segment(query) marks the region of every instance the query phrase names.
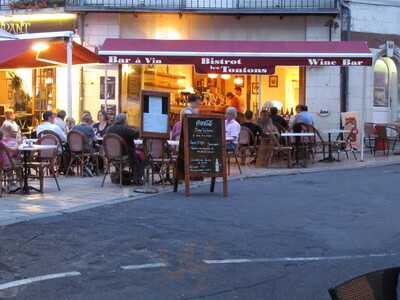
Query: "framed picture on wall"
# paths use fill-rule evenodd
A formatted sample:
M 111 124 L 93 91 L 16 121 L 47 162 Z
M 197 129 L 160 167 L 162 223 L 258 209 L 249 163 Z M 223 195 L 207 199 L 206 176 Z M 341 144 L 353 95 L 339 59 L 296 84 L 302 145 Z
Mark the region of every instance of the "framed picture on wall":
M 109 100 L 113 100 L 115 99 L 116 85 L 116 77 L 112 76 L 108 76 L 110 77 L 107 77 L 107 99 Z M 105 81 L 105 76 L 101 76 L 100 79 L 100 99 L 103 100 L 105 99 L 106 88 Z
M 276 75 L 270 75 L 269 78 L 269 87 L 273 88 L 277 88 L 279 83 L 278 80 L 278 76 Z
M 254 95 L 258 95 L 259 93 L 259 83 L 257 82 L 253 82 L 251 86 L 252 87 L 251 89 L 251 93 Z

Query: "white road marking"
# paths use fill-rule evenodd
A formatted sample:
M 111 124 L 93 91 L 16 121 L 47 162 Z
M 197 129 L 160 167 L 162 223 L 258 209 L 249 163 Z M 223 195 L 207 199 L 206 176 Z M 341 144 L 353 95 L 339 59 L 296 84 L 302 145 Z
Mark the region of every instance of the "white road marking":
M 209 264 L 232 264 L 249 263 L 253 263 L 258 262 L 258 263 L 281 262 L 296 262 L 319 261 L 342 260 L 360 259 L 385 257 L 394 256 L 400 255 L 397 253 L 384 253 L 382 254 L 356 255 L 342 256 L 318 257 L 294 257 L 272 258 L 265 258 L 243 259 L 232 259 L 210 260 L 203 260 L 204 263 Z
M 147 263 L 149 264 L 133 265 L 121 266 L 121 269 L 126 270 L 137 270 L 141 269 L 158 268 L 167 267 L 167 264 L 163 263 Z
M 79 272 L 73 271 L 71 272 L 59 273 L 43 275 L 34 277 L 27 278 L 23 279 L 0 284 L 0 290 L 2 290 L 12 288 L 23 285 L 25 285 L 41 281 L 50 280 L 60 278 L 71 277 L 75 276 L 79 276 L 82 274 Z

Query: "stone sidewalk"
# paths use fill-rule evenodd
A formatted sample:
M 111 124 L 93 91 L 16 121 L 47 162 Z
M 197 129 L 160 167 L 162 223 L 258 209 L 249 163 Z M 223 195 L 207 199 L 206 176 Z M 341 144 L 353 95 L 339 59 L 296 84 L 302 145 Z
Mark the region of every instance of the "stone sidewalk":
M 14 195 L 4 193 L 2 198 L 0 198 L 0 226 L 16 223 L 38 218 L 68 213 L 91 208 L 103 205 L 108 205 L 120 202 L 137 200 L 147 198 L 151 199 L 151 195 L 142 194 L 134 192 L 136 187 L 129 186 L 121 188 L 117 185 L 112 184 L 108 178 L 104 187 L 100 187 L 102 177 L 83 178 L 77 177 L 65 177 L 61 176 L 59 180 L 61 187 L 61 192 L 58 191 L 55 185 L 54 180 L 50 178 L 45 181 L 45 194 L 34 193 L 27 195 Z M 309 165 L 309 168 L 299 168 L 287 169 L 284 164 L 266 169 L 260 169 L 252 167 L 242 167 L 242 174 L 240 175 L 236 167 L 232 168 L 232 173 L 229 180 L 257 177 L 261 177 L 319 172 L 334 170 L 340 170 L 400 164 L 400 156 L 381 156 L 375 157 L 367 156 L 364 162 L 343 159 L 341 162 L 325 163 L 317 162 Z M 172 188 L 169 184 L 164 187 L 157 186 L 160 193 L 171 192 Z M 192 183 L 193 187 L 203 184 L 208 184 L 208 182 Z M 217 191 L 221 188 L 217 185 Z

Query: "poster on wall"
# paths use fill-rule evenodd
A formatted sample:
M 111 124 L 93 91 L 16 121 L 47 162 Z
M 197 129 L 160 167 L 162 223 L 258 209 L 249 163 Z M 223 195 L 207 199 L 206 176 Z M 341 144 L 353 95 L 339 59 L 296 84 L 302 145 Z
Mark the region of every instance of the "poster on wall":
M 361 125 L 359 117 L 358 112 L 343 112 L 345 113 L 341 113 L 341 117 L 342 125 L 344 129 L 350 131 L 354 128 L 356 128 L 355 134 L 356 132 L 356 134 L 352 141 L 352 144 L 354 148 L 360 149 L 361 143 L 361 134 L 360 136 L 361 129 Z
M 132 66 L 127 76 L 127 100 L 136 102 L 135 101 L 139 102 L 140 101 L 141 81 L 141 66 Z
M 116 89 L 116 77 L 112 76 L 108 76 L 107 79 L 107 100 L 113 100 L 115 99 Z M 102 100 L 106 99 L 105 97 L 106 89 L 105 80 L 105 76 L 101 76 L 100 79 L 100 99 Z
M 161 93 L 153 91 L 144 91 L 142 94 L 142 126 L 141 131 L 143 137 L 150 137 L 169 138 L 169 105 L 170 95 L 166 93 Z

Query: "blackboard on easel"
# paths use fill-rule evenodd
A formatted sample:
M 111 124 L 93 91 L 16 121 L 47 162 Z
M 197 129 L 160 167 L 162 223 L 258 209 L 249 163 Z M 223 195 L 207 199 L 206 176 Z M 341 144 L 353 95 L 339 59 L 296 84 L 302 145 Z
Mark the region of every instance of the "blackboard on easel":
M 189 115 L 184 116 L 183 121 L 182 134 L 180 149 L 178 156 L 178 162 L 183 159 L 184 163 L 184 168 L 185 192 L 186 196 L 190 196 L 190 179 L 198 177 L 211 177 L 211 183 L 210 192 L 214 192 L 215 182 L 217 177 L 223 177 L 223 195 L 226 197 L 228 193 L 227 178 L 226 157 L 225 124 L 223 116 L 215 115 Z M 182 171 L 177 167 L 176 176 L 182 177 Z

